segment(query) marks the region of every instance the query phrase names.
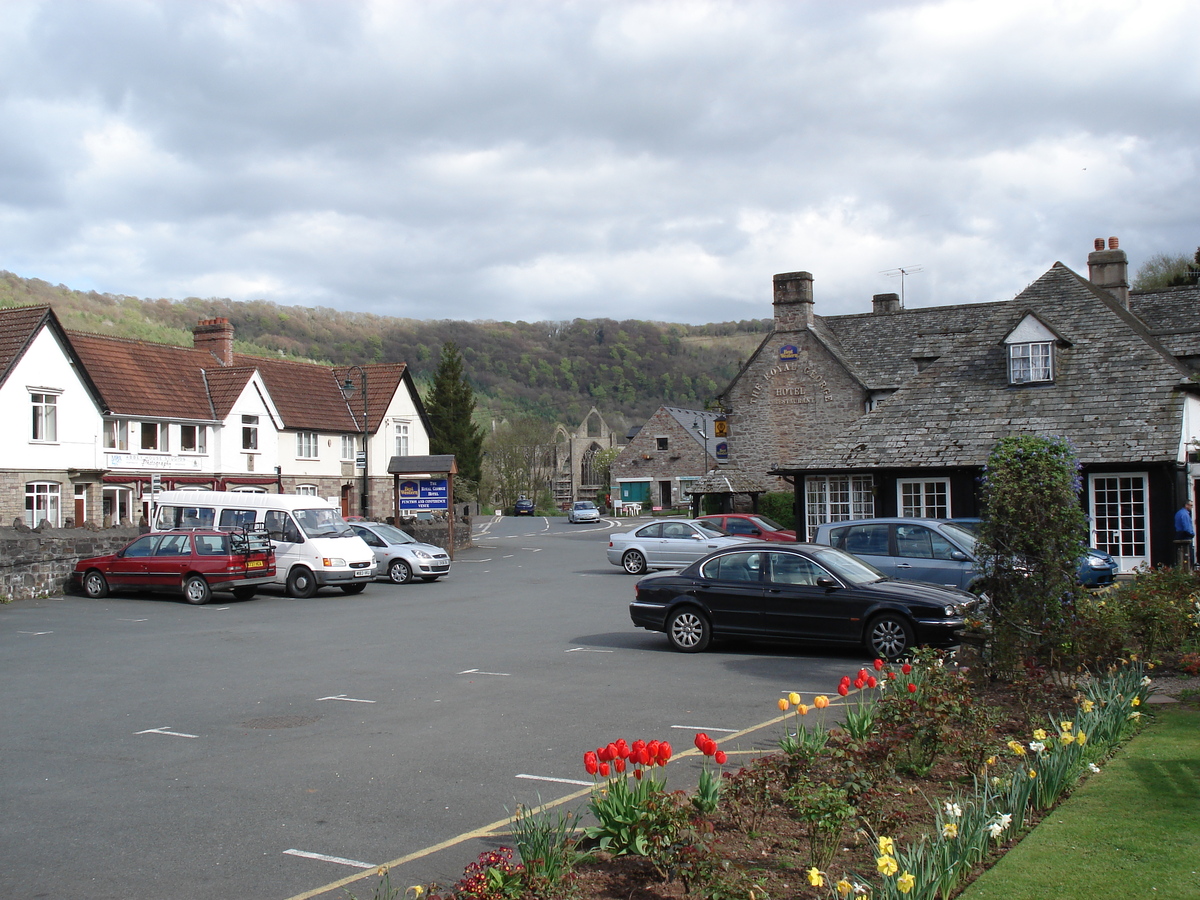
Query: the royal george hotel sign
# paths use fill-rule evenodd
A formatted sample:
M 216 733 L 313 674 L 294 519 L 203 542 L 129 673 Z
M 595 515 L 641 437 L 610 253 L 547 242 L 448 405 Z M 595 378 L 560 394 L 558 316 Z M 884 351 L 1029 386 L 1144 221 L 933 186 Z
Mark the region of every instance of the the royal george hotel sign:
M 401 510 L 444 510 L 449 508 L 448 479 L 412 479 L 399 481 L 399 505 Z

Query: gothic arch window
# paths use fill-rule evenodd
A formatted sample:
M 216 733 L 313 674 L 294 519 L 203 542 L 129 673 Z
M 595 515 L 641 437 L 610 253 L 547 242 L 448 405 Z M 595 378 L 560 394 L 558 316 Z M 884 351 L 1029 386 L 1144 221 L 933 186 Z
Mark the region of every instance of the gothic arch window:
M 598 444 L 593 442 L 584 453 L 582 458 L 581 473 L 581 485 L 594 486 L 600 484 L 600 478 L 595 466 L 595 457 L 601 448 Z

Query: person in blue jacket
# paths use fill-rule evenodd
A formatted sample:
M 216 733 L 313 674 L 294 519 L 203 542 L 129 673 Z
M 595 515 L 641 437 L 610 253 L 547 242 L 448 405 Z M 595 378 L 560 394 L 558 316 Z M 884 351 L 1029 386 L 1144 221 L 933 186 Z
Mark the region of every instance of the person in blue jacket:
M 1195 527 L 1193 519 L 1194 502 L 1189 499 L 1184 504 L 1182 508 L 1178 510 L 1175 516 L 1175 538 L 1177 542 L 1188 541 L 1188 565 L 1195 567 Z

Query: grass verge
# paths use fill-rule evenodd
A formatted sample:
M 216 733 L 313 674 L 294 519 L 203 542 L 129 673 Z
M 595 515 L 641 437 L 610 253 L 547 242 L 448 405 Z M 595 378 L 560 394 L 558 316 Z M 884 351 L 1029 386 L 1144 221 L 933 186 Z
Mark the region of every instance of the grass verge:
M 1154 721 L 1062 804 L 1050 812 L 1031 833 L 961 894 L 959 900 L 1075 900 L 1125 900 L 1130 897 L 1200 897 L 1200 709 L 1177 706 L 1156 708 Z

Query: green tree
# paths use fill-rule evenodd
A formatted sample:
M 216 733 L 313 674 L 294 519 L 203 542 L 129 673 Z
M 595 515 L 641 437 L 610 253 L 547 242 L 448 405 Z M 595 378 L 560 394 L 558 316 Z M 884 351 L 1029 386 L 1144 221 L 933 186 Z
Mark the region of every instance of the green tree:
M 984 473 L 982 496 L 985 505 L 978 550 L 986 588 L 991 597 L 993 661 L 1001 671 L 1014 672 L 1024 663 L 1062 667 L 1070 650 L 1071 611 L 1076 593 L 1077 565 L 1085 547 L 1086 521 L 1079 499 L 1081 484 L 1077 457 L 1066 439 L 1019 435 L 1001 439 L 991 451 Z
M 537 500 L 546 492 L 553 473 L 554 449 L 554 426 L 545 420 L 535 417 L 523 417 L 504 422 L 489 435 L 486 443 L 487 477 L 493 492 L 492 498 L 499 509 L 511 509 L 517 499 L 522 496 Z
M 1197 270 L 1200 270 L 1200 247 L 1191 261 L 1185 254 L 1158 253 L 1152 256 L 1138 269 L 1132 287 L 1137 290 L 1151 290 L 1174 286 L 1193 285 L 1198 283 Z
M 473 421 L 475 406 L 474 391 L 465 376 L 462 357 L 454 342 L 447 342 L 443 346 L 431 389 L 425 403 L 431 426 L 430 447 L 433 454 L 454 454 L 457 460 L 458 472 L 467 493 L 476 492 L 481 478 L 484 434 L 482 428 Z

